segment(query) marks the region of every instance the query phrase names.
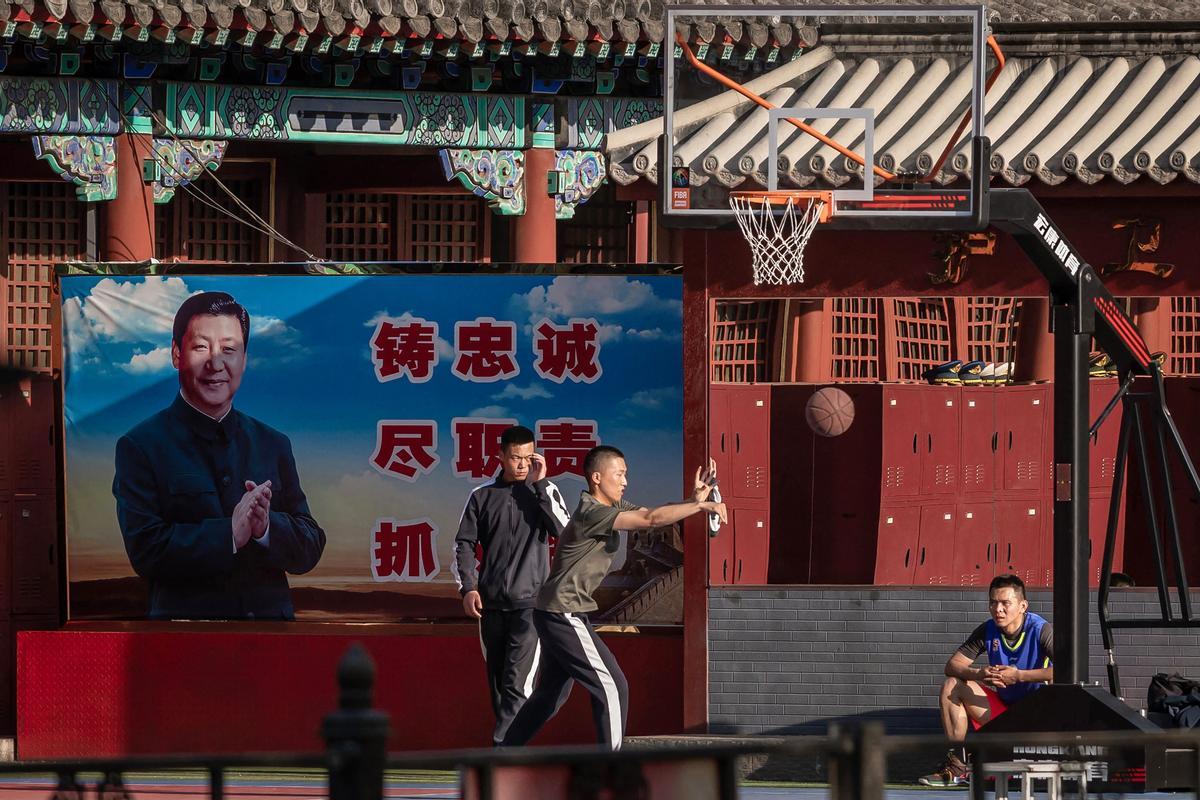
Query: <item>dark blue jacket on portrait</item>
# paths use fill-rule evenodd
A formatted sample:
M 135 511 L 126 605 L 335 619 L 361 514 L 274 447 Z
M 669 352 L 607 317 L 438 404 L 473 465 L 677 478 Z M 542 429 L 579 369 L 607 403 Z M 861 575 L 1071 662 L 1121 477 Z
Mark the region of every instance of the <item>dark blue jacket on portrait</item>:
M 135 572 L 149 582 L 149 617 L 163 619 L 293 619 L 294 613 L 286 573 L 302 574 L 316 567 L 326 542 L 325 533 L 311 515 L 298 476 L 289 439 L 285 435 L 234 409 L 219 423 L 188 405 L 181 396 L 168 408 L 141 422 L 118 441 L 113 489 L 126 550 Z M 233 552 L 232 513 L 245 492 L 246 479 L 259 484 L 270 479 L 272 495 L 267 547 L 252 539 L 237 553 Z

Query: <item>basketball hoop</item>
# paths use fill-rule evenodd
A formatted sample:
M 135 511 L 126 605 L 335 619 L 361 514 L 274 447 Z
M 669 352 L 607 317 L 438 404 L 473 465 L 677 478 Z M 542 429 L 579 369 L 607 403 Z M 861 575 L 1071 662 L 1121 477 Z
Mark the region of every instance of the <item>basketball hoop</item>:
M 750 247 L 752 255 L 753 278 L 755 285 L 796 283 L 804 280 L 803 260 L 805 248 L 817 225 L 830 219 L 832 212 L 832 191 L 737 191 L 730 193 L 729 201 L 740 228 Z

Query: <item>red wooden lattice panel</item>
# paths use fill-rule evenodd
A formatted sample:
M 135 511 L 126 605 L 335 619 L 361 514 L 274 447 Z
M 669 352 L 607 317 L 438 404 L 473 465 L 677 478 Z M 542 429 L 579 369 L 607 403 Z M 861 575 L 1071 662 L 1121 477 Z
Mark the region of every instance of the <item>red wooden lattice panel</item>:
M 325 256 L 331 260 L 345 262 L 387 261 L 396 258 L 395 238 L 393 234 L 393 225 L 396 219 L 398 195 L 348 193 L 332 193 L 327 196 L 325 215 L 326 226 L 325 241 Z
M 421 194 L 406 196 L 407 213 L 402 217 L 408 221 L 401 261 L 484 261 L 484 232 L 487 222 L 486 215 L 490 213 L 479 199 L 470 195 L 448 195 Z
M 11 182 L 4 185 L 4 253 L 6 265 L 0 284 L 3 288 L 3 339 L 0 343 L 1 364 L 18 369 L 49 373 L 57 360 L 58 319 L 53 294 L 53 267 L 60 262 L 86 259 L 86 204 L 78 199 L 72 185 L 63 181 L 25 183 Z
M 618 263 L 631 260 L 629 251 L 634 203 L 616 200 L 614 187 L 605 185 L 585 203 L 576 207 L 574 218 L 558 222 L 558 240 L 559 260 L 564 263 Z
M 250 263 L 268 261 L 269 238 L 240 206 L 213 181 L 205 177 L 191 186 L 179 189 L 169 203 L 156 206 L 156 255 L 159 259 L 227 263 Z M 270 220 L 267 191 L 269 178 L 263 169 L 264 176 L 240 175 L 225 175 L 220 180 L 262 219 Z
M 1006 363 L 1014 360 L 1014 346 L 1019 319 L 1020 301 L 1014 298 L 988 297 L 965 297 L 966 360 L 979 360 L 988 363 Z
M 948 303 L 945 299 L 897 298 L 891 301 L 891 331 L 893 340 L 890 354 L 893 370 L 888 379 L 903 381 L 920 380 L 924 372 L 931 367 L 946 362 L 952 357 L 953 341 Z
M 712 382 L 748 383 L 769 381 L 771 373 L 770 357 L 773 351 L 777 306 L 774 301 L 719 301 L 715 305 L 712 327 Z
M 854 382 L 879 381 L 881 376 L 880 314 L 881 302 L 878 298 L 832 298 L 826 301 L 826 311 L 829 322 L 830 336 L 830 378 L 835 381 Z
M 325 256 L 333 260 L 353 262 L 388 261 L 472 262 L 490 260 L 490 213 L 482 200 L 470 195 L 370 193 L 331 193 L 326 196 Z
M 1171 305 L 1170 322 L 1170 344 L 1169 359 L 1165 369 L 1169 375 L 1200 375 L 1200 297 L 1192 296 L 1175 296 L 1170 298 Z

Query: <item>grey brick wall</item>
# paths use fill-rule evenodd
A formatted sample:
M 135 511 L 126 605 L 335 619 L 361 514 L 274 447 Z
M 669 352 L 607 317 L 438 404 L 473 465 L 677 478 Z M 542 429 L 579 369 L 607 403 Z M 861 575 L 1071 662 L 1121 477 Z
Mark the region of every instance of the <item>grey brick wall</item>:
M 890 732 L 939 732 L 937 693 L 946 659 L 978 623 L 987 618 L 986 595 L 982 589 L 784 587 L 752 590 L 714 589 L 709 592 L 709 716 L 711 733 L 748 734 L 822 733 L 831 721 L 882 719 Z M 1114 644 L 1125 697 L 1136 708 L 1143 707 L 1149 677 L 1156 672 L 1177 672 L 1200 679 L 1200 631 L 1118 631 Z M 1156 591 L 1140 588 L 1114 590 L 1109 598 L 1112 618 L 1158 615 Z M 1101 647 L 1093 594 L 1089 614 L 1091 618 L 1089 679 L 1107 686 L 1106 660 Z M 1030 594 L 1031 609 L 1053 621 L 1051 591 L 1037 591 Z M 1193 608 L 1200 610 L 1200 591 L 1193 594 Z

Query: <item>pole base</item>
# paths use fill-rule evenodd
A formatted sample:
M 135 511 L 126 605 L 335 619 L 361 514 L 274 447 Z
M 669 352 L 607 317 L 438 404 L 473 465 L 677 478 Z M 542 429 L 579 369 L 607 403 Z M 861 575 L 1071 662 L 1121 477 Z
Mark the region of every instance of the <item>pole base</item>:
M 1196 750 L 1174 746 L 1169 748 L 1153 742 L 1138 743 L 1136 735 L 1131 735 L 1131 746 L 1122 748 L 1083 745 L 1014 747 L 987 751 L 987 760 L 1086 761 L 1097 764 L 1097 774 L 1089 776 L 1088 791 L 1109 792 L 1130 792 L 1171 790 L 1192 791 L 1196 783 Z M 1158 732 L 1163 729 L 1098 685 L 1050 684 L 1029 695 L 969 736 L 967 741 L 978 746 L 984 746 L 988 734 L 1008 734 L 1042 732 L 1100 732 L 1128 731 L 1132 734 Z

